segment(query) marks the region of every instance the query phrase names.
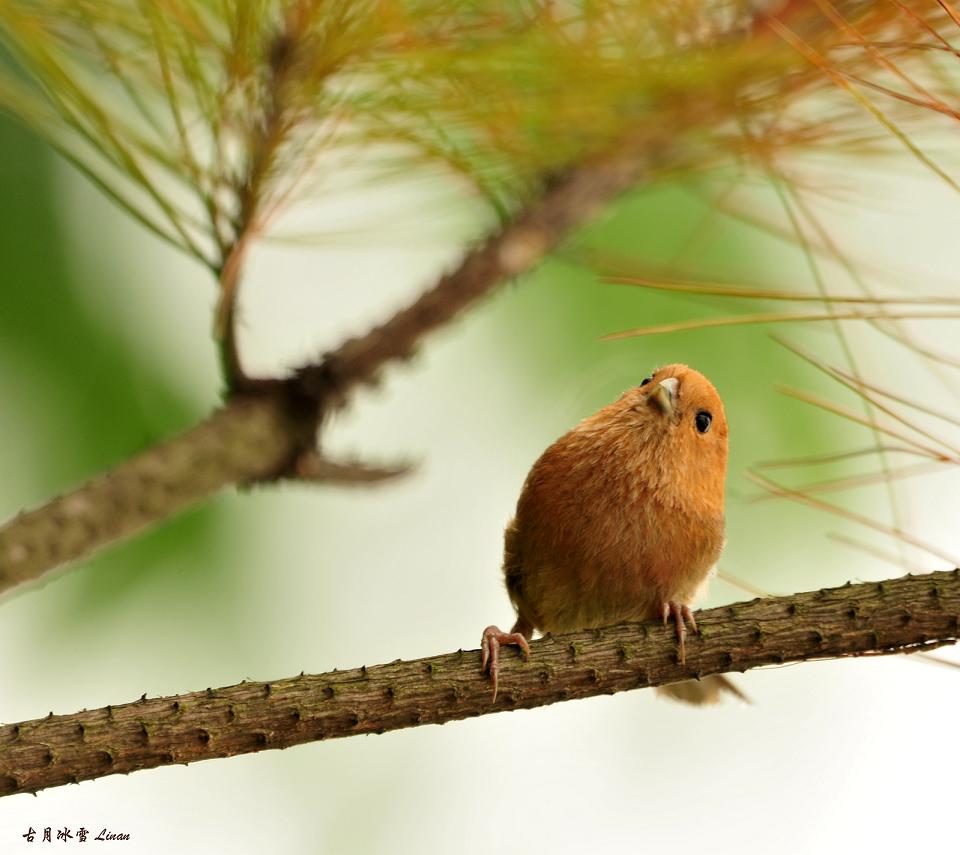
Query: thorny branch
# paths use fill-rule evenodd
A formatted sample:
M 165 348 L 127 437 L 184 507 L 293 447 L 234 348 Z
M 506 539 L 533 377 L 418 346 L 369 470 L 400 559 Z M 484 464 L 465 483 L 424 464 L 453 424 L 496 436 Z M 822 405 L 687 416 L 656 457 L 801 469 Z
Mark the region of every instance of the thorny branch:
M 119 773 L 285 747 L 315 741 L 451 721 L 502 711 L 537 707 L 560 701 L 653 686 L 782 663 L 927 650 L 955 642 L 960 634 L 960 569 L 763 599 L 698 612 L 701 635 L 688 641 L 685 666 L 679 663 L 673 630 L 654 623 L 634 623 L 540 639 L 532 643 L 529 661 L 508 654 L 502 663 L 500 696 L 492 704 L 489 683 L 480 673 L 480 655 L 476 650 L 316 675 L 306 675 L 269 682 L 252 682 L 165 698 L 143 698 L 132 703 L 0 726 L 0 795 L 24 793 Z

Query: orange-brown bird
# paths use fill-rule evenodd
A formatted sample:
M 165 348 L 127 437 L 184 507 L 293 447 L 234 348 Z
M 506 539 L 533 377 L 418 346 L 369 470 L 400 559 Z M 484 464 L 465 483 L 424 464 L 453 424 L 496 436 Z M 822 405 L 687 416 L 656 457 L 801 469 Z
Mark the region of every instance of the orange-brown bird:
M 509 634 L 492 625 L 483 632 L 482 667 L 490 672 L 495 700 L 498 686 L 498 655 L 501 644 L 518 644 L 528 656 L 532 632 L 559 632 L 598 627 L 628 620 L 675 619 L 681 662 L 685 656 L 686 627 L 698 631 L 689 606 L 719 558 L 724 542 L 724 489 L 728 448 L 728 430 L 723 405 L 715 388 L 702 374 L 682 364 L 665 366 L 554 442 L 533 465 L 520 494 L 515 517 L 506 529 L 503 573 L 518 619 Z M 741 695 L 724 677 L 667 687 L 668 695 L 690 702 L 716 701 L 723 689 Z

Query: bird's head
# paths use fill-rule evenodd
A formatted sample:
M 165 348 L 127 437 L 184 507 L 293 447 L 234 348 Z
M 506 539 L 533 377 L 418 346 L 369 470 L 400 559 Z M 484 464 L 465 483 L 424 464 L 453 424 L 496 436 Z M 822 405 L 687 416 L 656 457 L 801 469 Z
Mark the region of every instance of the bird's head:
M 629 400 L 633 412 L 637 414 L 639 422 L 666 432 L 676 440 L 682 440 L 690 449 L 708 447 L 726 449 L 728 431 L 723 404 L 716 389 L 703 374 L 682 364 L 673 364 L 658 369 L 637 387 L 627 392 L 623 397 Z
M 703 511 L 722 512 L 728 448 L 728 429 L 723 404 L 714 386 L 701 373 L 682 364 L 673 364 L 659 368 L 638 386 L 628 390 L 615 402 L 596 415 L 602 419 L 593 426 L 604 424 L 616 438 L 616 444 L 627 470 L 635 470 L 666 504 L 692 506 Z

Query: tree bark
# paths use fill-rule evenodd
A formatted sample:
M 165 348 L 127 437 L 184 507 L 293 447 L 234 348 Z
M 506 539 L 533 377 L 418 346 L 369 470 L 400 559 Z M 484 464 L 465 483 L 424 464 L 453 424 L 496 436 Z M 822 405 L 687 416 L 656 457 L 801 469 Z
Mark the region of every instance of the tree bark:
M 565 700 L 660 685 L 788 662 L 927 650 L 957 641 L 960 630 L 960 569 L 752 601 L 698 612 L 701 635 L 687 640 L 686 665 L 679 664 L 674 629 L 655 623 L 628 623 L 602 629 L 546 637 L 532 643 L 529 661 L 504 651 L 498 700 L 492 704 L 489 679 L 480 674 L 480 653 L 474 650 L 356 669 L 263 682 L 252 682 L 165 698 L 143 698 L 130 704 L 0 726 L 0 795 L 24 793 L 108 775 L 291 746 L 307 742 L 435 724 L 507 710 L 531 708 Z

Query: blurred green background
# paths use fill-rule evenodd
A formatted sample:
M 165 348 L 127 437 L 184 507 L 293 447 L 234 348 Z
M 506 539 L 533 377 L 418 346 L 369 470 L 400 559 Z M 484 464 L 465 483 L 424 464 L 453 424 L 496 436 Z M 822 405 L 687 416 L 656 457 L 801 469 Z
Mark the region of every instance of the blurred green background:
M 757 325 L 601 343 L 600 336 L 618 329 L 737 310 L 711 301 L 598 283 L 594 273 L 556 258 L 429 342 L 413 366 L 391 370 L 382 390 L 364 393 L 332 426 L 330 445 L 383 457 L 414 455 L 421 467 L 403 484 L 371 491 L 288 485 L 223 496 L 42 586 L 6 598 L 0 619 L 2 720 L 11 721 L 251 679 L 267 679 L 475 647 L 485 624 L 511 622 L 499 574 L 502 531 L 531 462 L 553 438 L 662 364 L 681 360 L 705 372 L 722 393 L 732 428 L 728 543 L 721 567 L 766 591 L 789 591 L 898 574 L 898 570 L 826 539 L 827 532 L 854 528 L 798 505 L 746 500 L 757 492 L 742 475 L 751 463 L 866 444 L 866 434 L 775 392 L 777 383 L 834 391 Z M 559 852 L 660 850 L 677 845 L 726 852 L 860 851 L 881 839 L 888 848 L 936 846 L 949 826 L 954 748 L 931 748 L 919 735 L 928 719 L 956 708 L 960 685 L 946 669 L 900 659 L 825 663 L 753 672 L 737 680 L 754 703 L 693 711 L 639 692 L 435 727 L 117 777 L 0 801 L 0 851 L 30 851 L 21 836 L 28 826 L 107 828 L 132 834 L 123 852 Z M 219 382 L 209 331 L 214 286 L 203 273 L 147 237 L 25 132 L 0 119 L 0 515 L 40 502 L 202 417 L 217 401 Z M 457 248 L 442 232 L 421 241 L 287 254 L 266 247 L 256 256 L 244 293 L 241 345 L 256 371 L 281 372 L 379 317 L 430 280 Z M 799 280 L 806 274 L 799 253 L 739 226 L 715 224 L 700 238 L 708 208 L 694 188 L 677 183 L 634 194 L 579 238 L 585 247 L 640 258 L 653 269 L 682 261 L 709 275 Z M 830 327 L 786 332 L 821 353 L 839 351 Z M 851 506 L 884 519 L 886 496 L 876 490 L 852 496 Z M 707 603 L 750 598 L 728 582 L 714 580 Z M 896 792 L 896 807 L 869 819 Z

